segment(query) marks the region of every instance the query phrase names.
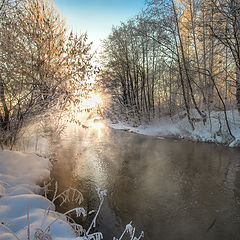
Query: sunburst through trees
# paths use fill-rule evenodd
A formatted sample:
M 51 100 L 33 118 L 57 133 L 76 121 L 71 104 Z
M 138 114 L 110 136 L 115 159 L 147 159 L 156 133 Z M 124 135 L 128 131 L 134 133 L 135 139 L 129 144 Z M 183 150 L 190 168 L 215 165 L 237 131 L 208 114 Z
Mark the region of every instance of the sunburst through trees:
M 77 35 L 68 30 L 60 14 L 56 9 L 54 3 L 48 0 L 21 0 L 17 1 L 7 0 L 0 0 L 0 55 L 1 59 L 0 66 L 0 137 L 1 144 L 14 144 L 17 134 L 24 125 L 35 117 L 41 115 L 50 109 L 69 111 L 75 106 L 74 110 L 81 111 L 79 107 L 83 101 L 92 96 L 92 90 L 93 84 L 88 82 L 89 79 L 95 70 L 91 63 L 93 55 L 91 52 L 91 43 L 88 43 L 86 34 Z

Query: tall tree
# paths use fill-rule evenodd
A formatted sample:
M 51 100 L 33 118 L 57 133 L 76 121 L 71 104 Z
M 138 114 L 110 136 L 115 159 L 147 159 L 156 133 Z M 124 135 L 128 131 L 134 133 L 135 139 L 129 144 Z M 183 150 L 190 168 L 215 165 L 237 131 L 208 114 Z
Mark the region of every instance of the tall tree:
M 43 113 L 53 107 L 66 108 L 74 98 L 79 97 L 81 92 L 85 87 L 84 83 L 85 77 L 91 69 L 90 58 L 91 60 L 90 45 L 86 43 L 87 39 L 85 35 L 77 36 L 72 35 L 68 36 L 64 22 L 50 1 L 46 0 L 31 0 L 14 2 L 6 0 L 2 2 L 0 30 L 0 55 L 1 59 L 0 66 L 0 128 L 2 141 L 9 144 L 15 141 L 16 135 L 23 125 L 34 117 Z

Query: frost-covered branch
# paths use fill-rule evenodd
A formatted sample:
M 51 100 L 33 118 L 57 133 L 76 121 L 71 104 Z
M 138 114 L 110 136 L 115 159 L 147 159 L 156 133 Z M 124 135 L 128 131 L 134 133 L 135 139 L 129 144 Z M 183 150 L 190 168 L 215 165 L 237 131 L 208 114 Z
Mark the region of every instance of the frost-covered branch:
M 140 237 L 136 237 L 135 234 L 135 229 L 136 231 L 135 227 L 132 226 L 132 222 L 130 222 L 130 223 L 126 225 L 125 229 L 121 235 L 119 239 L 115 237 L 114 236 L 113 240 L 122 240 L 122 238 L 126 235 L 124 234 L 129 233 L 130 237 L 130 240 L 139 240 L 144 237 L 144 232 L 142 231 L 140 235 L 138 236 Z

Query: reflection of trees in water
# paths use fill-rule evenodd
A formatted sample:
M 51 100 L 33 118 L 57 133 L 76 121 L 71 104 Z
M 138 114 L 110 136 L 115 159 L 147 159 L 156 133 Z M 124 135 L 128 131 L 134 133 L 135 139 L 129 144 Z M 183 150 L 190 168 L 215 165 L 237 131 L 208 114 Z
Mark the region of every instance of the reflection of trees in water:
M 153 228 L 152 223 L 157 221 L 161 228 L 152 231 L 170 237 L 176 235 L 185 229 L 185 236 L 198 238 L 194 235 L 199 235 L 201 240 L 202 235 L 214 228 L 221 232 L 228 232 L 227 228 L 231 227 L 230 216 L 225 214 L 226 208 L 232 209 L 232 203 L 225 189 L 224 183 L 227 169 L 230 168 L 231 156 L 228 150 L 220 146 L 216 146 L 211 144 L 199 144 L 184 142 L 162 144 L 163 146 L 154 146 L 154 142 L 149 141 L 142 144 L 138 143 L 139 149 L 136 155 L 139 156 L 137 161 L 133 156 L 129 156 L 129 152 L 125 155 L 127 160 L 123 161 L 123 165 L 121 169 L 116 192 L 118 192 L 117 199 L 121 198 L 123 202 L 121 208 L 131 213 L 143 227 Z M 141 173 L 134 182 L 131 178 L 124 176 L 130 176 L 138 171 Z M 224 219 L 228 219 L 227 227 L 223 228 Z M 155 235 L 150 231 L 149 239 L 154 239 Z M 125 198 L 130 200 L 126 206 Z M 155 162 L 156 157 L 162 163 Z M 158 149 L 159 154 L 153 153 Z M 130 199 L 133 194 L 133 200 Z M 160 169 L 164 166 L 164 170 Z M 139 187 L 139 183 L 143 184 Z M 126 193 L 130 192 L 130 196 Z M 128 190 L 131 185 L 131 190 Z
M 96 141 L 93 134 L 84 133 L 81 139 L 77 134 L 67 141 L 60 150 L 61 156 L 70 167 L 61 170 L 61 163 L 55 173 L 57 178 L 73 187 L 77 187 L 84 195 L 84 205 L 88 210 L 96 208 L 98 202 L 95 193 L 95 187 L 104 185 L 108 190 L 108 195 L 99 217 L 98 226 L 110 240 L 113 233 L 121 232 L 126 224 L 132 220 L 137 229 L 143 229 L 146 235 L 145 239 L 159 239 L 160 234 L 163 239 L 202 239 L 206 234 L 206 239 L 223 239 L 227 234 L 233 238 L 239 233 L 233 225 L 232 219 L 239 206 L 233 207 L 232 194 L 225 190 L 226 185 L 233 186 L 233 181 L 228 176 L 232 170 L 234 164 L 228 165 L 236 156 L 230 150 L 211 144 L 199 144 L 188 142 L 161 140 L 150 137 L 141 136 L 120 131 L 109 130 L 100 141 Z M 92 156 L 102 167 L 98 169 L 106 179 L 97 181 L 91 161 Z M 76 171 L 75 157 L 82 160 L 78 165 L 78 175 L 73 176 L 73 172 Z M 235 184 L 239 190 L 239 173 L 236 173 Z M 64 178 L 58 176 L 64 174 Z M 86 222 L 91 220 L 86 218 Z
M 240 205 L 240 166 L 237 166 L 236 170 L 235 171 L 235 176 L 233 189 L 234 197 L 235 201 L 237 205 Z M 239 219 L 240 221 L 240 217 L 239 215 Z
M 196 227 L 195 233 L 199 232 L 200 236 L 207 230 L 207 232 L 211 230 L 217 239 L 224 239 L 224 236 L 230 236 L 235 237 L 239 234 L 239 230 L 232 231 L 234 228 L 232 220 L 237 209 L 236 210 L 230 194 L 229 189 L 233 183 L 233 179 L 227 182 L 226 179 L 230 168 L 233 168 L 233 162 L 236 155 L 232 154 L 230 150 L 222 147 L 209 144 L 194 144 L 190 143 L 191 147 L 186 148 L 186 157 L 173 162 L 172 164 L 179 176 L 179 204 L 180 208 L 179 211 L 184 210 L 181 214 L 185 221 L 191 219 L 191 228 Z M 213 239 L 210 235 L 208 239 Z

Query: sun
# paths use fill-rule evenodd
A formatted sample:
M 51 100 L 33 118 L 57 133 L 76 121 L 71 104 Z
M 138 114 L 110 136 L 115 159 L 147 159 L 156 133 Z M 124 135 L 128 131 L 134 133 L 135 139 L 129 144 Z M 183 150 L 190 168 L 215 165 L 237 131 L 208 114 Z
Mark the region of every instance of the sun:
M 93 109 L 102 105 L 103 103 L 102 97 L 101 97 L 100 93 L 99 93 L 91 92 L 93 93 L 89 93 L 88 97 L 83 100 L 81 104 L 83 108 L 88 109 Z

